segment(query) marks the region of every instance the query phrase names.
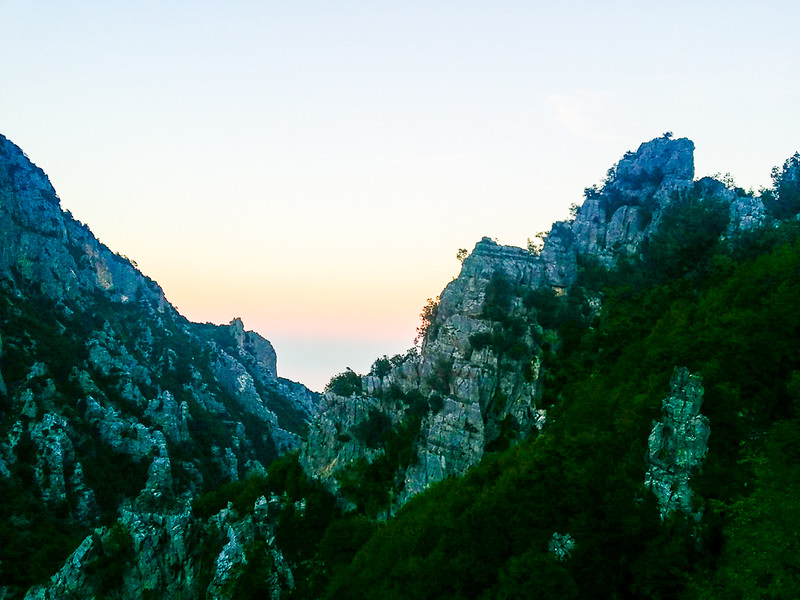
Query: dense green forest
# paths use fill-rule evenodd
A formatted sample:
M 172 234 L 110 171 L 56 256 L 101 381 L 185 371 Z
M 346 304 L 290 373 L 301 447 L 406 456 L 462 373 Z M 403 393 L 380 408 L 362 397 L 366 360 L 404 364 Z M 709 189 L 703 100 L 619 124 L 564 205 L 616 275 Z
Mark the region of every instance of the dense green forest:
M 666 210 L 659 233 L 648 241 L 641 256 L 620 261 L 613 271 L 585 261 L 577 284 L 561 297 L 548 290 L 527 291 L 526 305 L 537 317 L 546 378 L 543 402 L 550 410 L 544 431 L 489 455 L 462 478 L 448 478 L 411 500 L 389 522 L 375 522 L 366 510 L 343 513 L 318 485 L 306 481 L 291 454 L 245 497 L 248 502 L 264 489 L 287 489 L 310 500 L 305 514 L 283 514 L 282 526 L 298 583 L 290 597 L 301 598 L 790 598 L 800 595 L 800 470 L 797 465 L 800 454 L 800 223 L 795 219 L 726 239 L 724 206 L 689 190 Z M 702 470 L 691 480 L 698 519 L 677 511 L 662 521 L 655 496 L 644 484 L 649 434 L 676 367 L 685 367 L 701 379 L 705 394 L 702 412 L 710 419 L 711 433 Z M 484 310 L 499 311 L 519 289 L 493 277 Z M 553 539 L 567 534 L 575 544 L 560 556 L 549 550 Z M 501 329 L 510 345 L 519 326 L 497 314 Z M 390 440 L 399 435 L 390 428 L 379 433 Z M 603 299 L 598 311 L 592 298 Z

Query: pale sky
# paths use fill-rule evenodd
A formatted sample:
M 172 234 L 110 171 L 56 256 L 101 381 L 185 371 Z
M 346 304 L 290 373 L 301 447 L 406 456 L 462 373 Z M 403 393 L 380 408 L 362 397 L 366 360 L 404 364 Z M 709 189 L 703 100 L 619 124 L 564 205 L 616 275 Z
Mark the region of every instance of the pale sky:
M 405 351 L 412 345 L 421 307 L 458 273 L 457 249 L 471 248 L 484 235 L 518 246 L 568 215 L 568 208 L 626 152 L 667 131 L 695 141 L 696 176 L 730 172 L 742 188 L 768 186 L 770 170 L 800 149 L 800 3 L 795 0 L 646 2 L 426 1 L 145 2 L 0 0 L 0 130 L 48 173 L 65 207 L 113 249 L 135 260 L 188 319 L 221 323 L 238 316 L 276 346 L 279 374 L 320 390 L 332 375 L 349 367 L 364 373 L 376 357 Z

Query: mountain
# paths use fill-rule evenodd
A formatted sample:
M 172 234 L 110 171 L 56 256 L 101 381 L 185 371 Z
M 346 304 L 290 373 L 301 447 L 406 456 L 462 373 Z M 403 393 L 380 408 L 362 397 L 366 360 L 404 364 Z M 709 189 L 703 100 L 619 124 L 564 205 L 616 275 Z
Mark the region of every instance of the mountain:
M 300 385 L 277 376 L 275 351 L 267 340 L 247 330 L 239 318 L 224 326 L 188 322 L 172 307 L 157 284 L 139 272 L 130 260 L 111 251 L 94 237 L 88 228 L 62 209 L 47 176 L 12 143 L 0 135 L 0 416 L 0 482 L 3 498 L 1 580 L 5 596 L 51 576 L 92 528 L 113 523 L 122 509 L 132 519 L 145 519 L 161 510 L 187 511 L 191 497 L 254 473 L 261 473 L 278 455 L 299 446 L 302 431 L 315 411 L 319 396 Z
M 365 378 L 348 372 L 330 384 L 322 409 L 311 424 L 308 441 L 302 448 L 301 461 L 308 474 L 324 482 L 332 492 L 341 491 L 363 510 L 369 503 L 372 514 L 387 514 L 424 489 L 450 475 L 460 475 L 479 462 L 487 451 L 505 448 L 511 441 L 525 438 L 546 425 L 548 406 L 541 401 L 546 371 L 544 347 L 553 344 L 549 312 L 563 302 L 572 304 L 582 322 L 589 323 L 603 302 L 600 293 L 575 284 L 587 269 L 613 268 L 619 259 L 637 256 L 681 204 L 704 197 L 720 203 L 712 237 L 733 236 L 760 226 L 767 219 L 762 199 L 728 189 L 721 183 L 707 178 L 694 182 L 693 144 L 690 140 L 662 137 L 641 145 L 636 152 L 628 152 L 610 172 L 602 189 L 589 189 L 585 203 L 576 210 L 574 220 L 554 223 L 540 252 L 500 246 L 487 237 L 481 240 L 464 260 L 460 275 L 445 288 L 437 302 L 427 306 L 424 340 L 419 353 L 378 361 Z M 393 427 L 414 443 L 414 449 L 395 458 L 380 437 Z M 374 477 L 378 466 L 384 462 L 385 480 L 376 497 L 364 497 L 364 478 Z
M 419 346 L 402 355 L 378 358 L 367 375 L 348 370 L 332 378 L 321 398 L 276 377 L 272 347 L 235 320 L 228 326 L 191 324 L 177 314 L 154 285 L 62 211 L 45 176 L 6 140 L 2 152 L 3 309 L 0 395 L 3 413 L 0 431 L 3 514 L 2 584 L 6 595 L 32 598 L 147 597 L 220 598 L 789 598 L 800 592 L 797 530 L 800 436 L 800 153 L 773 171 L 773 187 L 755 194 L 713 178 L 694 179 L 693 142 L 666 134 L 625 154 L 564 222 L 555 223 L 540 248 L 506 248 L 485 237 L 463 261 L 460 275 L 422 309 Z
M 800 153 L 773 171 L 774 188 L 758 195 L 711 178 L 693 179 L 692 142 L 664 136 L 625 154 L 600 187 L 590 188 L 572 220 L 554 224 L 540 251 L 501 247 L 485 238 L 464 261 L 461 273 L 422 313 L 425 336 L 420 352 L 377 361 L 366 377 L 347 372 L 331 381 L 300 457 L 306 471 L 334 492 L 349 516 L 332 522 L 317 549 L 329 570 L 320 578 L 319 598 L 790 598 L 800 594 L 800 547 L 798 543 L 800 406 Z

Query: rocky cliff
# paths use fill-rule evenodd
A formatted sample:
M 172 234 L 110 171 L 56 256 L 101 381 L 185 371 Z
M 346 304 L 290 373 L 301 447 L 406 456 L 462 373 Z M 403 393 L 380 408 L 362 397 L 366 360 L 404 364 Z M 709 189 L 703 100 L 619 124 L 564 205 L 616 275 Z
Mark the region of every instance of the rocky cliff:
M 47 176 L 7 139 L 0 136 L 0 420 L 0 482 L 3 498 L 2 596 L 15 593 L 46 575 L 32 572 L 25 565 L 55 565 L 91 527 L 118 522 L 130 532 L 137 548 L 150 538 L 153 543 L 186 520 L 182 507 L 195 495 L 254 473 L 262 473 L 275 456 L 299 446 L 301 432 L 316 409 L 318 397 L 303 386 L 277 377 L 275 350 L 267 340 L 245 329 L 239 318 L 224 326 L 188 322 L 172 307 L 157 284 L 140 273 L 130 260 L 111 251 L 61 207 Z M 153 563 L 146 577 L 167 577 L 169 573 Z M 43 593 L 49 597 L 61 597 L 57 587 Z M 145 521 L 152 531 L 131 524 Z M 83 542 L 78 551 L 87 551 L 91 543 Z

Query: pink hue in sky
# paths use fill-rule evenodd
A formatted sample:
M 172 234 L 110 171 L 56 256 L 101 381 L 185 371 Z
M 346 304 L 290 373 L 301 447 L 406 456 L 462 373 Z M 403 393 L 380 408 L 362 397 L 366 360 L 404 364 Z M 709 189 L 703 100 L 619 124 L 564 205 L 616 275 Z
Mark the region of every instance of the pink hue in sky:
M 800 104 L 800 46 L 797 42 L 800 2 L 786 0 L 647 3 L 639 1 L 507 2 L 206 2 L 0 1 L 0 129 L 49 174 L 65 206 L 111 248 L 136 260 L 143 272 L 162 284 L 168 298 L 192 320 L 226 322 L 237 316 L 276 345 L 280 374 L 318 388 L 347 365 L 364 372 L 378 356 L 405 351 L 412 343 L 421 307 L 457 274 L 456 250 L 472 247 L 484 234 L 520 246 L 561 218 L 624 152 L 669 130 L 694 140 L 697 176 L 729 171 L 745 189 L 768 185 L 770 169 L 798 150 L 797 108 Z

